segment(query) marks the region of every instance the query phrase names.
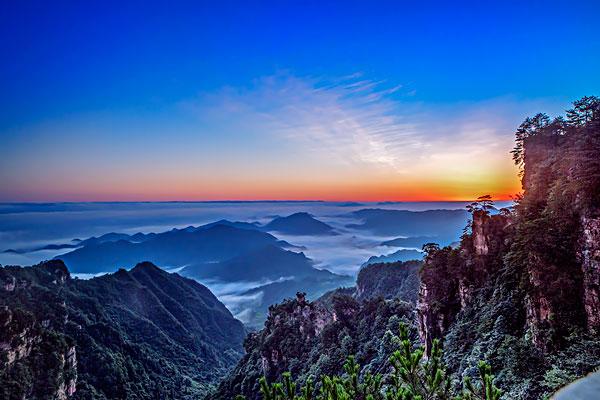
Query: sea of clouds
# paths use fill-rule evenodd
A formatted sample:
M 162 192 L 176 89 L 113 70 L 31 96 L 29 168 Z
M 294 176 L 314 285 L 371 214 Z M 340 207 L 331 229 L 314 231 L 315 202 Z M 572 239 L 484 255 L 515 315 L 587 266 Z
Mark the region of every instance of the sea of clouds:
M 163 203 L 144 202 L 140 203 L 59 203 L 37 204 L 0 204 L 0 265 L 32 265 L 70 251 L 70 249 L 34 251 L 18 254 L 2 252 L 7 249 L 32 249 L 50 244 L 61 244 L 113 232 L 133 234 L 139 232 L 148 233 L 200 225 L 223 219 L 238 221 L 266 223 L 276 216 L 286 216 L 296 212 L 308 212 L 318 219 L 334 227 L 339 234 L 330 236 L 304 236 L 288 235 L 272 232 L 277 237 L 301 248 L 306 255 L 314 261 L 315 267 L 346 275 L 355 275 L 363 263 L 371 256 L 391 253 L 399 249 L 380 245 L 384 241 L 394 237 L 380 236 L 364 230 L 349 229 L 346 225 L 358 222 L 351 212 L 366 208 L 379 208 L 418 211 L 434 209 L 462 209 L 467 203 L 452 202 L 390 203 L 283 202 L 185 202 Z M 260 302 L 260 293 L 243 297 L 242 292 L 271 282 L 224 282 L 208 280 L 202 282 L 242 320 L 252 302 Z M 77 274 L 77 278 L 88 279 L 101 274 Z M 171 272 L 178 272 L 183 267 L 161 266 Z

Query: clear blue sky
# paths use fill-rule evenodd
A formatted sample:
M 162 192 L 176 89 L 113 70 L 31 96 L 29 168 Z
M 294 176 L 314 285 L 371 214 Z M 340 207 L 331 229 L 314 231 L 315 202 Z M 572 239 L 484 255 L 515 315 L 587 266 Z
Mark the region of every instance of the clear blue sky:
M 567 2 L 426 2 L 340 2 L 177 2 L 6 1 L 0 8 L 0 137 L 5 143 L 0 152 L 0 200 L 167 199 L 171 196 L 152 183 L 152 165 L 174 170 L 157 176 L 179 185 L 168 189 L 173 198 L 352 197 L 358 188 L 342 184 L 352 177 L 342 178 L 336 195 L 322 197 L 323 187 L 331 188 L 333 177 L 308 188 L 310 169 L 302 173 L 303 159 L 318 163 L 324 157 L 297 140 L 298 132 L 320 132 L 317 138 L 358 163 L 345 171 L 364 170 L 363 164 L 377 164 L 364 180 L 379 182 L 371 197 L 404 197 L 392 189 L 395 177 L 407 173 L 407 158 L 396 151 L 399 137 L 407 137 L 426 159 L 425 144 L 452 134 L 441 128 L 448 117 L 457 128 L 473 125 L 468 116 L 477 114 L 477 132 L 490 131 L 483 119 L 507 132 L 530 111 L 558 112 L 579 96 L 600 93 L 600 1 Z M 359 114 L 350 126 L 361 127 L 345 142 L 347 127 L 332 137 L 331 121 L 325 115 L 315 120 L 307 103 L 331 106 L 345 121 Z M 239 161 L 212 174 L 212 165 L 186 161 L 194 154 L 218 163 L 217 153 L 223 155 L 220 161 Z M 440 174 L 425 164 L 417 173 L 430 176 L 431 193 Z M 251 178 L 264 186 L 254 195 L 242 184 Z M 377 129 L 364 137 L 364 129 L 382 126 L 391 134 L 382 138 Z M 233 112 L 215 120 L 212 105 L 221 111 L 233 106 Z M 364 147 L 365 141 L 374 145 L 368 154 L 356 154 L 356 147 Z M 286 189 L 290 181 L 307 189 L 296 193 Z M 254 165 L 251 153 L 271 155 Z M 133 172 L 129 179 L 114 176 L 119 169 Z M 285 101 L 291 90 L 304 93 L 300 98 Z M 129 192 L 122 190 L 141 180 L 146 183 Z M 374 119 L 377 111 L 395 121 Z M 62 182 L 52 190 L 42 182 Z M 337 170 L 323 159 L 322 169 Z M 441 189 L 439 197 L 461 197 L 458 193 L 444 195 Z M 96 148 L 101 156 L 83 155 Z M 98 187 L 84 186 L 91 181 L 99 181 Z M 479 175 L 464 184 L 474 186 Z M 271 125 L 258 118 L 267 115 Z M 449 156 L 448 162 L 464 162 Z

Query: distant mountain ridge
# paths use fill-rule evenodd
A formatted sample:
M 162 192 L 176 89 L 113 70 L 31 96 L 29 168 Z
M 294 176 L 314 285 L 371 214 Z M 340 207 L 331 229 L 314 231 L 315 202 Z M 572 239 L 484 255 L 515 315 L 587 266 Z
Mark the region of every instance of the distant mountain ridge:
M 140 232 L 133 234 L 111 232 L 98 236 L 94 236 L 84 239 L 74 239 L 68 243 L 52 243 L 47 245 L 28 248 L 16 248 L 6 249 L 1 252 L 7 253 L 22 254 L 42 250 L 76 249 L 82 247 L 110 242 L 125 241 L 136 243 L 143 242 L 154 238 L 158 235 L 162 235 L 171 232 L 186 232 L 191 233 L 209 229 L 216 226 L 220 225 L 243 229 L 262 231 L 266 232 L 273 231 L 293 235 L 330 235 L 335 234 L 334 228 L 318 220 L 308 213 L 303 212 L 299 212 L 285 217 L 275 217 L 268 223 L 264 225 L 256 222 L 231 221 L 223 219 L 198 226 L 190 226 L 183 228 L 174 228 L 169 231 L 157 233 L 144 233 Z M 291 247 L 295 247 L 286 243 L 282 243 Z
M 363 267 L 373 264 L 385 263 L 402 262 L 413 260 L 422 260 L 424 255 L 422 252 L 415 250 L 402 249 L 386 255 L 375 256 L 371 256 L 362 266 Z
M 65 254 L 55 257 L 64 261 L 74 273 L 93 273 L 113 271 L 120 267 L 130 267 L 143 260 L 148 260 L 160 265 L 171 266 L 181 266 L 195 263 L 223 261 L 252 250 L 270 245 L 281 246 L 291 246 L 287 242 L 281 241 L 267 233 L 256 230 L 239 228 L 231 225 L 215 224 L 210 226 L 191 229 L 173 230 L 153 235 L 140 242 L 131 242 L 126 240 L 108 241 L 87 245 Z
M 398 247 L 411 248 L 422 249 L 423 245 L 430 242 L 436 243 L 438 237 L 432 236 L 416 236 L 412 237 L 405 237 L 388 240 L 381 243 L 381 245 L 392 247 Z

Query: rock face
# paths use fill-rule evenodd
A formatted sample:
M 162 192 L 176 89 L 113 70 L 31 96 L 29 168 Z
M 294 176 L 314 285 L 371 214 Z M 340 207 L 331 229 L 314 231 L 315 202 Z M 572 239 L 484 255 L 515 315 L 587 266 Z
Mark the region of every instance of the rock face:
M 242 355 L 243 327 L 206 287 L 176 274 L 170 274 L 149 263 L 140 264 L 130 271 L 121 270 L 113 274 L 89 280 L 72 279 L 63 262 L 55 260 L 32 267 L 0 267 L 0 282 L 10 282 L 0 288 L 0 384 L 4 391 L 2 399 L 106 399 L 197 398 L 205 394 Z
M 584 305 L 586 313 L 588 329 L 596 333 L 600 333 L 600 218 L 583 218 L 582 223 L 582 235 L 578 254 L 581 261 L 583 272 Z

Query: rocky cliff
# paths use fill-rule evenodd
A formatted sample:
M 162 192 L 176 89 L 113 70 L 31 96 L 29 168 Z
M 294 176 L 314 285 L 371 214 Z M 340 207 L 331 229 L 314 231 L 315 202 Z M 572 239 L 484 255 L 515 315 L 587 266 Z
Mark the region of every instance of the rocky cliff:
M 486 207 L 475 204 L 472 221 L 458 248 L 429 248 L 421 276 L 421 286 L 417 308 L 420 335 L 428 345 L 436 337 L 444 340 L 448 365 L 458 379 L 460 373 L 466 374 L 477 359 L 488 359 L 497 373 L 497 380 L 511 399 L 538 399 L 575 378 L 591 371 L 600 364 L 599 309 L 600 263 L 600 100 L 593 98 L 583 98 L 569 111 L 566 119 L 559 118 L 552 121 L 542 114 L 525 120 L 517 132 L 517 145 L 513 153 L 516 163 L 522 166 L 523 195 L 517 201 L 514 210 L 492 215 Z
M 87 281 L 72 278 L 62 261 L 51 261 L 32 267 L 0 267 L 0 385 L 3 399 L 110 399 L 197 398 L 207 392 L 242 355 L 243 327 L 205 286 L 175 274 L 169 274 L 149 263 L 140 264 L 130 271 L 121 270 L 115 273 Z

